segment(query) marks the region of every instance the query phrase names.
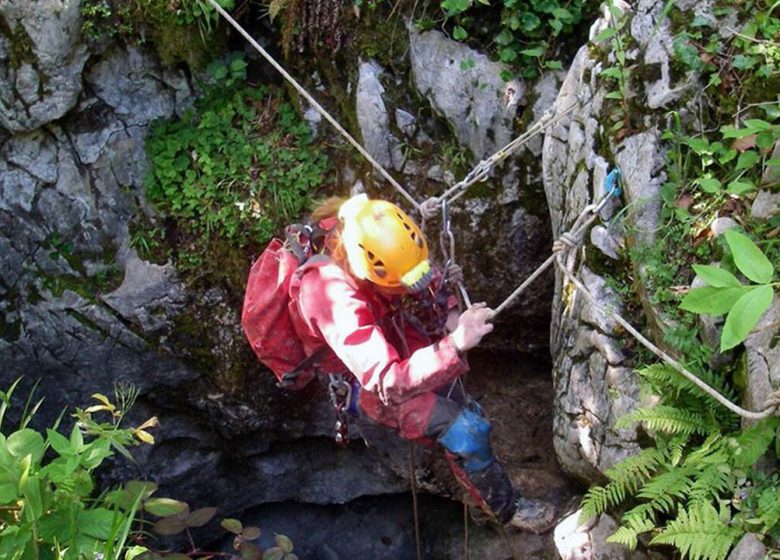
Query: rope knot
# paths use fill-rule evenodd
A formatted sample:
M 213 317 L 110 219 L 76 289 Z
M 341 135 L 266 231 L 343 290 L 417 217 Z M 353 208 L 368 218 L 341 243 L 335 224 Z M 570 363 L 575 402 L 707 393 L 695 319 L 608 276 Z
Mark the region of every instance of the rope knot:
M 553 251 L 557 253 L 558 252 L 567 251 L 576 248 L 578 244 L 577 238 L 569 232 L 565 232 L 554 242 L 553 247 Z
M 764 411 L 780 416 L 780 389 L 772 393 L 766 400 L 763 407 Z

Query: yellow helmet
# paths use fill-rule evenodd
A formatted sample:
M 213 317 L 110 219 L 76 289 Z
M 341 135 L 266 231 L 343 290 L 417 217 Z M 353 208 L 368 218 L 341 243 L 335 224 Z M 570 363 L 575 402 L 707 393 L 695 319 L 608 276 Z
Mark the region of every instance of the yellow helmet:
M 392 203 L 380 200 L 369 200 L 364 193 L 352 197 L 340 207 L 339 216 L 343 224 L 342 239 L 350 267 L 356 276 L 382 287 L 393 288 L 402 287 L 411 292 L 417 292 L 426 288 L 433 277 L 433 271 L 428 260 L 428 250 L 426 240 L 416 223 L 402 210 Z

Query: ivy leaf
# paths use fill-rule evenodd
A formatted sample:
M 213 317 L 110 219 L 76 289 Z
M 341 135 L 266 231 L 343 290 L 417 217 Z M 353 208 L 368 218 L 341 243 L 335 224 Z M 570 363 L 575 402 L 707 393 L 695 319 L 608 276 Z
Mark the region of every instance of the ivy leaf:
M 772 287 L 768 285 L 762 285 L 754 288 L 740 297 L 736 302 L 727 316 L 725 321 L 721 338 L 720 348 L 721 352 L 731 349 L 746 339 L 748 335 L 764 313 L 771 305 L 774 293 Z
M 739 298 L 747 292 L 750 288 L 746 286 L 736 287 L 713 287 L 710 286 L 693 289 L 683 299 L 679 307 L 684 310 L 700 314 L 705 314 L 715 316 L 719 316 L 728 312 L 734 305 Z
M 759 248 L 755 245 L 751 239 L 744 234 L 732 229 L 725 231 L 724 235 L 728 244 L 737 267 L 745 276 L 756 283 L 765 284 L 771 282 L 774 272 L 774 268 L 772 264 Z
M 698 276 L 707 284 L 712 287 L 741 287 L 742 283 L 729 271 L 719 267 L 711 265 L 702 265 L 694 264 L 693 267 Z

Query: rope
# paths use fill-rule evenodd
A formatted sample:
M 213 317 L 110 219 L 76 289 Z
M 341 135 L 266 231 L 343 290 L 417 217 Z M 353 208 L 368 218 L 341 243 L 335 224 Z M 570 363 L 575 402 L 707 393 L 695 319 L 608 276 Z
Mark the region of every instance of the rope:
M 620 315 L 600 304 L 590 292 L 563 262 L 563 256 L 572 249 L 566 248 L 556 254 L 556 260 L 559 267 L 568 279 L 586 298 L 593 305 L 618 323 L 644 346 L 722 405 L 743 418 L 754 420 L 760 420 L 776 414 L 780 415 L 780 390 L 773 392 L 765 402 L 762 411 L 758 412 L 749 411 L 733 403 L 686 368 L 666 352 L 654 344 L 638 331 Z
M 421 542 L 417 493 L 414 452 L 414 443 L 409 439 L 410 461 L 410 465 L 411 483 L 413 503 L 413 512 L 415 535 L 417 560 L 423 560 Z
M 538 134 L 557 123 L 574 110 L 583 100 L 579 98 L 573 102 L 561 114 L 555 115 L 555 106 L 546 111 L 538 121 L 523 133 L 488 158 L 481 161 L 468 173 L 466 177 L 441 194 L 436 200 L 453 202 L 465 193 L 470 186 L 485 179 L 493 167 L 511 155 L 523 146 L 530 140 Z
M 761 411 L 757 412 L 747 410 L 735 404 L 687 369 L 667 353 L 650 341 L 621 316 L 612 310 L 601 305 L 582 282 L 576 278 L 571 269 L 574 263 L 571 258 L 568 267 L 564 261 L 568 255 L 582 243 L 584 233 L 597 218 L 599 212 L 611 196 L 619 191 L 617 184 L 619 176 L 613 177 L 611 187 L 598 203 L 585 207 L 569 231 L 562 234 L 553 246 L 553 254 L 541 265 L 508 297 L 494 311 L 493 318 L 502 311 L 554 262 L 558 265 L 567 278 L 588 300 L 592 304 L 619 324 L 644 346 L 718 402 L 733 412 L 746 419 L 759 420 L 775 415 L 780 415 L 780 390 L 773 392 L 766 400 Z
M 464 501 L 463 505 L 464 519 L 464 560 L 470 560 L 469 543 L 469 519 L 468 506 Z
M 389 183 L 419 211 L 420 206 L 417 202 L 384 168 L 302 87 L 275 59 L 252 38 L 215 0 L 207 0 L 221 16 L 227 20 L 301 95 L 350 143 L 354 146 Z

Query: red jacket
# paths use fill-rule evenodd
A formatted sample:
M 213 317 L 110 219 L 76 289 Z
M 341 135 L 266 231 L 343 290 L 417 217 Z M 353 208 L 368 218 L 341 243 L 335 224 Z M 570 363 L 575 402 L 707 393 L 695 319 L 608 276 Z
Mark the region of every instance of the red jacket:
M 468 368 L 449 336 L 431 344 L 428 338 L 406 321 L 403 335 L 410 354 L 407 358 L 403 356 L 404 343 L 398 337 L 391 323 L 392 301 L 379 294 L 370 284 L 357 281 L 333 261 L 327 261 L 306 267 L 292 278 L 290 289 L 290 313 L 295 329 L 298 333 L 308 354 L 326 344 L 330 349 L 321 360 L 319 370 L 325 373 L 351 372 L 362 387 L 360 404 L 364 411 L 376 419 L 383 414 L 382 407 L 397 406 L 421 394 L 440 388 L 466 372 Z

